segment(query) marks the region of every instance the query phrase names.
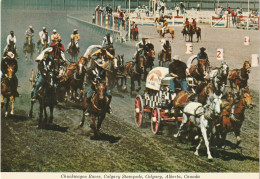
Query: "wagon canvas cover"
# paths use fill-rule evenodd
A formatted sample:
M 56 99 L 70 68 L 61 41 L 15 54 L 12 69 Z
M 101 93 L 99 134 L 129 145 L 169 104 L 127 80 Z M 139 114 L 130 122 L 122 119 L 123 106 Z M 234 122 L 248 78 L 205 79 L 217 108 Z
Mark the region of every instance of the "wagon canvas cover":
M 149 72 L 149 73 L 146 80 L 146 88 L 152 89 L 158 91 L 159 91 L 162 79 L 168 74 L 169 74 L 169 72 L 168 68 L 162 67 L 157 67 L 153 69 Z

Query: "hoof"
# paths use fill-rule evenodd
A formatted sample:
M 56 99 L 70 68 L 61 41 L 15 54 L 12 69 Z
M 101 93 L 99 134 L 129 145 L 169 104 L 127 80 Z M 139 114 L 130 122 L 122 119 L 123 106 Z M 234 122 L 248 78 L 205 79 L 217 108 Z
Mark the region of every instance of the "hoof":
M 5 117 L 9 116 L 8 115 L 8 112 L 5 112 Z
M 175 138 L 179 137 L 179 134 L 175 134 L 173 135 L 174 137 Z
M 194 155 L 199 156 L 198 151 L 196 151 L 195 150 Z
M 14 111 L 13 110 L 9 113 L 12 115 L 14 115 Z

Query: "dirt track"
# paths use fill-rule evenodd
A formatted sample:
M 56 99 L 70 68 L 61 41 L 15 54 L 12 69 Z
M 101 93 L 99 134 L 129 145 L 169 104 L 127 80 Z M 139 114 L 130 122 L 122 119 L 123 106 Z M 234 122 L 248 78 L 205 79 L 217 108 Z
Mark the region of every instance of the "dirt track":
M 258 91 L 259 77 L 258 68 L 252 68 L 249 81 L 249 85 L 253 92 L 254 102 L 257 106 L 253 111 L 246 111 L 246 119 L 243 125 L 241 134 L 243 155 L 237 150 L 229 147 L 225 150 L 212 148 L 213 162 L 208 162 L 205 147 L 200 152 L 201 156 L 192 155 L 196 147 L 186 143 L 182 143 L 171 136 L 176 131 L 174 123 L 163 123 L 158 135 L 152 135 L 149 118 L 142 128 L 136 128 L 133 118 L 134 99 L 127 94 L 114 92 L 112 103 L 113 114 L 107 116 L 102 125 L 102 134 L 100 140 L 90 140 L 87 132 L 90 120 L 88 120 L 83 128 L 79 129 L 78 125 L 81 119 L 81 111 L 73 107 L 65 108 L 63 104 L 54 109 L 54 122 L 56 126 L 49 130 L 37 130 L 38 105 L 35 105 L 34 115 L 33 119 L 28 119 L 30 86 L 29 79 L 30 73 L 32 68 L 36 69 L 36 63 L 32 61 L 27 63 L 22 57 L 19 61 L 18 77 L 20 86 L 19 91 L 21 95 L 15 102 L 15 115 L 9 118 L 1 120 L 2 139 L 1 163 L 2 171 L 13 172 L 118 172 L 259 172 L 259 158 L 259 115 L 259 96 Z M 45 25 L 50 33 L 54 27 L 61 34 L 65 47 L 68 43 L 70 34 L 74 28 L 78 28 L 81 35 L 80 46 L 82 55 L 89 45 L 101 43 L 103 35 L 99 35 L 84 26 L 74 27 L 66 21 L 66 13 L 32 13 L 20 11 L 2 13 L 2 19 L 8 19 L 2 22 L 2 50 L 6 42 L 6 37 L 10 30 L 14 30 L 17 37 L 20 56 L 23 57 L 22 48 L 24 40 L 24 32 L 31 23 L 36 31 L 35 41 L 39 40 L 37 32 Z M 259 41 L 258 32 L 232 29 L 213 29 L 207 26 L 202 26 L 202 42 L 193 44 L 194 54 L 198 52 L 200 47 L 206 47 L 209 58 L 213 66 L 217 66 L 221 63 L 216 60 L 216 48 L 225 48 L 225 59 L 231 68 L 241 68 L 244 60 L 251 59 L 251 54 L 258 53 Z M 180 34 L 181 28 L 176 27 L 175 32 L 176 38 L 172 41 L 173 54 L 179 54 L 185 62 L 190 55 L 185 55 L 185 43 Z M 126 62 L 130 60 L 135 51 L 134 42 L 126 44 L 115 44 L 116 53 L 125 55 Z M 142 34 L 151 37 L 157 37 L 155 27 L 139 27 Z M 252 46 L 243 46 L 243 37 L 246 35 L 250 36 Z M 159 38 L 150 40 L 155 45 L 157 55 L 159 49 Z M 236 138 L 230 133 L 228 140 L 234 143 Z

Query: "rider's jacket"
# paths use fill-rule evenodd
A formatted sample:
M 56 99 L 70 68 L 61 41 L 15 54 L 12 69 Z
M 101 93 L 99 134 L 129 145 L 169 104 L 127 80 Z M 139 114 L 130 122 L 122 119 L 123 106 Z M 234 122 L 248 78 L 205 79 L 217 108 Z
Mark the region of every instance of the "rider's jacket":
M 14 69 L 13 75 L 14 74 L 17 72 L 18 68 L 17 60 L 15 59 L 13 59 L 9 57 L 4 57 L 2 61 L 1 62 L 1 70 L 4 76 L 4 74 L 8 74 L 7 73 L 8 66 L 13 66 L 13 65 L 15 66 Z
M 76 42 L 80 40 L 80 34 L 71 34 L 71 39 L 72 39 Z
M 194 20 L 192 23 L 193 26 L 196 26 L 197 24 L 196 20 L 195 22 Z
M 50 37 L 48 35 L 44 34 L 41 39 L 41 42 L 43 45 L 46 40 L 48 45 L 50 42 Z
M 26 37 L 28 35 L 34 36 L 32 35 L 34 35 L 34 31 L 30 29 L 27 29 L 25 32 Z
M 185 80 L 186 78 L 186 71 L 187 67 L 186 63 L 183 62 L 178 60 L 174 60 L 169 66 L 168 69 L 169 67 L 169 73 L 172 73 L 178 75 L 178 79 L 180 79 Z
M 57 34 L 53 34 L 51 35 L 51 39 L 52 41 L 56 41 L 56 42 L 60 40 L 61 40 L 60 34 L 56 33 Z
M 42 38 L 44 38 L 45 34 L 45 32 L 43 30 L 39 32 L 39 36 L 42 41 Z
M 110 39 L 109 37 L 108 39 L 106 35 L 103 40 L 102 44 L 103 48 L 104 46 L 108 46 L 113 45 L 113 39 L 110 35 Z
M 185 25 L 189 25 L 189 21 L 185 21 Z
M 13 37 L 10 33 L 7 37 L 7 44 L 9 45 L 11 41 L 13 41 L 15 45 L 16 43 L 16 36 L 14 35 Z

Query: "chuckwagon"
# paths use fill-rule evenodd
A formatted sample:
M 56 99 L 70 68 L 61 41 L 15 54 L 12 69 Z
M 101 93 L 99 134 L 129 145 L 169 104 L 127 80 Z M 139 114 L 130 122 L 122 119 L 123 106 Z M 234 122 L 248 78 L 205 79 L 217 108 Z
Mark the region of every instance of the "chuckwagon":
M 146 79 L 146 88 L 143 95 L 137 95 L 135 99 L 135 103 L 134 118 L 136 124 L 139 128 L 141 126 L 144 120 L 144 117 L 146 114 L 151 121 L 151 127 L 153 134 L 157 134 L 161 121 L 176 121 L 181 122 L 182 118 L 182 115 L 177 116 L 177 120 L 174 114 L 174 110 L 168 110 L 168 106 L 174 97 L 172 93 L 170 93 L 170 80 L 174 77 L 170 77 L 168 68 L 162 67 L 156 67 L 150 71 Z M 193 79 L 187 76 L 187 81 L 190 90 L 194 86 Z M 182 90 L 176 86 L 176 92 Z

